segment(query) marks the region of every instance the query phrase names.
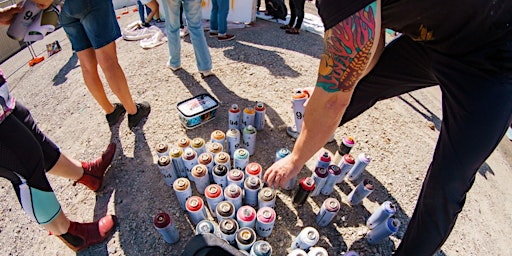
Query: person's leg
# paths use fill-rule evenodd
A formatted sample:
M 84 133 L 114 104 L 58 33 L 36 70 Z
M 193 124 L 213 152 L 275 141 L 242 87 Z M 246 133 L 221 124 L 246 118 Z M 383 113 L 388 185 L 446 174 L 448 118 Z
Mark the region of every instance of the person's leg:
M 139 16 L 140 18 L 140 20 L 143 24 L 145 21 L 145 13 L 144 11 L 145 5 L 142 4 L 140 0 L 137 0 L 138 10 Z
M 184 28 L 185 26 L 184 27 L 183 16 L 183 4 L 181 0 L 180 3 L 180 11 L 179 15 L 180 19 L 180 28 Z
M 305 0 L 292 0 L 290 1 L 294 2 L 295 8 L 297 12 L 297 20 L 295 26 L 294 26 L 296 30 L 300 30 L 302 24 L 304 19 L 305 13 L 304 9 L 305 7 Z
M 481 166 L 500 142 L 511 120 L 512 109 L 512 43 L 507 47 L 489 45 L 480 52 L 475 52 L 473 56 L 450 58 L 441 55 L 431 50 L 434 69 L 439 80 L 442 93 L 443 118 L 439 137 L 431 164 L 426 175 L 415 209 L 403 238 L 397 250 L 395 255 L 431 255 L 439 249 L 448 237 L 465 202 L 466 194 L 474 183 L 476 173 Z
M 181 47 L 179 31 L 180 25 L 179 17 L 180 17 L 179 13 L 180 7 L 182 4 L 182 0 L 163 0 L 162 3 L 166 19 L 166 23 L 168 43 L 169 54 L 170 56 L 167 65 L 170 69 L 176 70 L 181 68 L 181 57 L 180 55 L 181 51 Z
M 290 14 L 290 19 L 288 25 L 288 29 L 293 27 L 295 23 L 297 16 L 297 9 L 295 4 L 295 0 L 289 0 Z
M 194 50 L 196 61 L 197 66 L 202 75 L 206 76 L 211 75 L 212 63 L 211 57 L 204 33 L 201 21 L 202 17 L 201 6 L 201 0 L 184 0 L 184 9 L 185 15 L 190 33 L 190 38 L 192 42 Z
M 210 16 L 210 36 L 216 36 L 218 35 L 219 25 L 219 5 L 221 0 L 212 0 L 212 8 Z
M 227 31 L 227 18 L 229 10 L 229 0 L 217 0 L 218 2 L 218 32 L 219 36 L 226 35 Z
M 158 19 L 160 18 L 159 13 L 159 5 L 157 1 L 155 0 L 151 0 L 150 2 L 146 4 L 151 10 L 151 11 L 147 17 L 146 19 L 146 23 L 150 23 L 154 16 L 157 20 Z

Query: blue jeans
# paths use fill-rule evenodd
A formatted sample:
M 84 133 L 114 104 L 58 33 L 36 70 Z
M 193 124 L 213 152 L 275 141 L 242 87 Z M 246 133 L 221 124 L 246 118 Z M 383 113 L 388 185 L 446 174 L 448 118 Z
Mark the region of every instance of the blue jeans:
M 229 0 L 212 0 L 212 7 L 210 19 L 210 30 L 213 31 L 218 31 L 218 33 L 222 35 L 226 34 L 227 30 L 227 18 L 229 10 Z
M 148 6 L 144 5 L 139 1 L 141 0 L 137 0 L 138 7 L 138 11 L 140 19 L 142 23 L 145 23 L 145 15 L 150 13 L 151 11 L 151 10 Z
M 168 64 L 171 67 L 175 68 L 181 66 L 181 55 L 180 57 L 181 48 L 179 31 L 180 27 L 180 5 L 182 4 L 190 34 L 190 38 L 194 49 L 196 59 L 196 63 L 199 71 L 210 71 L 212 68 L 212 64 L 211 57 L 204 33 L 201 21 L 202 16 L 201 9 L 201 0 L 182 0 L 171 0 L 163 0 L 162 2 L 165 15 L 168 41 L 169 52 L 170 56 Z

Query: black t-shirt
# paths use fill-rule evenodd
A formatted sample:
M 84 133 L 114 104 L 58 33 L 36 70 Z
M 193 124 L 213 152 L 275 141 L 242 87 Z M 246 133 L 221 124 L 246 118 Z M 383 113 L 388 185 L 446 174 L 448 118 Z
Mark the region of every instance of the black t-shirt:
M 405 34 L 415 40 L 444 53 L 454 55 L 466 53 L 490 43 L 506 38 L 511 39 L 512 29 L 512 0 L 454 0 L 450 1 L 442 0 L 382 0 L 382 22 L 383 26 Z M 319 13 L 324 23 L 324 29 L 328 29 L 374 1 L 368 0 L 320 0 L 318 4 Z

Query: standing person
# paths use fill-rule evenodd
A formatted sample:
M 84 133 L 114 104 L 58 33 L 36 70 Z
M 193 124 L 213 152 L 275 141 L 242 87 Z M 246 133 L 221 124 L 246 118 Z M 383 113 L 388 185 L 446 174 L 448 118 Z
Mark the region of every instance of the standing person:
M 150 22 L 154 19 L 152 18 L 155 17 L 157 23 L 161 22 L 160 18 L 159 9 L 159 5 L 157 1 L 155 0 L 141 0 L 141 3 L 150 8 L 151 11 L 147 16 L 143 24 L 145 27 L 149 27 L 150 26 Z
M 512 1 L 500 0 L 490 2 L 486 0 L 454 1 L 429 0 L 407 1 L 381 1 L 367 0 L 358 2 L 333 0 L 322 0 L 319 4 L 319 12 L 325 27 L 324 46 L 315 89 L 306 106 L 303 127 L 291 154 L 274 164 L 266 171 L 264 178 L 270 186 L 282 186 L 301 170 L 303 166 L 327 141 L 338 125 L 342 125 L 359 115 L 379 101 L 423 88 L 438 85 L 442 92 L 443 119 L 437 144 L 412 216 L 395 255 L 433 255 L 446 241 L 465 202 L 466 194 L 472 186 L 477 171 L 499 143 L 511 121 L 512 109 L 512 18 Z M 404 34 L 384 48 L 383 28 L 390 28 Z M 474 146 L 475 141 L 469 138 L 478 138 L 478 146 Z
M 290 12 L 290 19 L 288 24 L 280 27 L 281 29 L 285 29 L 285 32 L 289 34 L 299 34 L 300 32 L 301 26 L 303 22 L 305 14 L 304 7 L 305 9 L 305 1 L 307 0 L 289 0 Z
M 139 0 L 137 0 L 138 10 L 139 15 L 141 23 L 145 24 L 145 16 L 151 12 L 151 10 L 147 5 L 141 4 L 143 3 Z
M 0 69 L 0 176 L 11 181 L 19 201 L 25 213 L 50 232 L 58 237 L 75 252 L 104 241 L 115 231 L 116 217 L 112 215 L 107 215 L 92 223 L 80 223 L 69 220 L 64 213 L 47 178 L 46 173 L 76 180 L 75 184 L 80 183 L 95 191 L 100 189 L 104 174 L 114 156 L 116 147 L 114 143 L 110 144 L 101 157 L 94 161 L 88 162 L 80 162 L 67 156 L 40 130 L 28 110 L 9 93 L 8 85 L 3 74 Z M 0 10 L 0 24 L 8 25 L 15 14 L 20 12 L 22 8 L 11 7 Z M 41 9 L 46 9 L 50 3 L 37 3 Z
M 235 39 L 235 35 L 227 34 L 227 18 L 229 11 L 229 0 L 212 0 L 212 7 L 210 19 L 210 28 L 209 37 L 217 37 L 219 41 L 227 41 Z
M 129 128 L 134 128 L 138 126 L 141 120 L 147 117 L 150 112 L 150 106 L 148 102 L 134 103 L 127 82 L 124 72 L 118 62 L 116 48 L 115 40 L 121 36 L 120 28 L 116 18 L 112 3 L 111 1 L 93 0 L 88 1 L 74 0 L 66 0 L 60 13 L 59 20 L 70 40 L 74 51 L 76 51 L 86 86 L 92 95 L 106 113 L 106 118 L 110 126 L 117 124 L 124 116 L 125 112 L 128 112 L 128 124 Z M 98 63 L 101 68 L 113 93 L 117 96 L 121 103 L 112 104 L 108 99 L 98 72 Z
M 180 26 L 180 6 L 182 3 L 186 20 L 190 33 L 190 37 L 194 50 L 197 66 L 200 73 L 203 78 L 213 75 L 212 70 L 212 64 L 211 57 L 204 33 L 201 21 L 202 16 L 201 11 L 201 0 L 164 0 L 162 3 L 164 7 L 164 12 L 166 17 L 166 21 L 168 44 L 170 56 L 167 67 L 174 71 L 181 70 L 181 47 L 179 30 Z

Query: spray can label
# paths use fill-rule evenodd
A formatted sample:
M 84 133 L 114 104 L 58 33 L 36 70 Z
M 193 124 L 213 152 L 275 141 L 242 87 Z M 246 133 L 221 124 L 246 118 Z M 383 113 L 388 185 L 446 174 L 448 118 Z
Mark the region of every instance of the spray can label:
M 153 217 L 153 224 L 156 230 L 161 234 L 163 238 L 166 242 L 171 244 L 176 243 L 179 239 L 179 232 L 175 225 L 174 224 L 171 218 L 167 213 L 163 212 L 162 212 Z
M 251 125 L 247 125 L 243 130 L 243 142 L 244 148 L 246 148 L 250 155 L 254 155 L 255 151 L 256 139 L 257 132 L 255 128 Z
M 163 156 L 159 158 L 158 162 L 158 166 L 159 170 L 163 176 L 165 182 L 168 186 L 172 187 L 175 180 L 178 178 L 170 159 L 168 156 Z
M 353 166 L 348 173 L 348 179 L 351 181 L 355 181 L 360 175 L 364 170 L 369 163 L 370 163 L 371 159 L 369 156 L 364 153 L 360 153 L 357 157 Z
M 186 202 L 192 195 L 192 190 L 190 186 L 190 181 L 186 178 L 178 178 L 173 184 L 173 189 L 182 209 L 186 211 Z
M 246 107 L 243 111 L 242 116 L 242 120 L 240 129 L 242 130 L 249 125 L 254 126 L 255 112 L 254 108 L 252 107 Z
M 276 216 L 274 209 L 273 209 L 269 207 L 261 207 L 257 212 L 256 229 L 256 233 L 260 236 L 262 237 L 266 237 L 270 236 L 271 232 L 272 232 Z
M 175 170 L 179 177 L 187 177 L 186 170 L 182 158 L 183 152 L 181 148 L 175 148 L 170 151 L 170 156 Z
M 318 214 L 317 213 L 316 222 L 320 227 L 324 227 L 328 225 L 336 215 L 338 212 L 340 208 L 340 204 L 338 200 L 334 198 L 329 198 L 324 201 Z
M 307 250 L 318 242 L 319 238 L 319 234 L 317 230 L 315 228 L 311 227 L 305 227 L 292 242 L 291 247 L 292 250 L 298 248 L 305 250 Z
M 23 41 L 28 31 L 29 27 L 37 16 L 38 16 L 41 11 L 37 6 L 37 4 L 29 0 L 25 0 L 23 6 L 23 11 L 15 16 L 9 27 L 7 31 L 7 35 L 11 38 L 18 41 Z
M 263 129 L 265 125 L 265 115 L 266 109 L 265 105 L 261 102 L 258 102 L 255 107 L 255 114 L 254 125 L 257 131 L 263 130 Z
M 369 243 L 373 245 L 378 243 L 380 242 L 385 238 L 397 232 L 400 226 L 400 221 L 397 219 L 393 218 L 389 218 L 384 222 L 378 225 L 367 233 L 366 238 Z
M 237 104 L 233 104 L 229 110 L 228 117 L 228 125 L 229 129 L 234 129 L 239 130 L 240 128 L 240 116 L 241 112 Z
M 340 161 L 339 165 L 341 172 L 338 178 L 337 184 L 343 182 L 344 179 L 347 174 L 353 166 L 355 162 L 355 160 L 352 156 L 351 154 L 347 154 L 343 156 L 341 161 Z
M 396 212 L 396 208 L 394 204 L 389 201 L 384 201 L 377 209 L 368 219 L 366 224 L 369 229 L 372 229 L 381 223 L 385 222 L 389 218 L 393 216 Z
M 300 133 L 301 131 L 304 115 L 304 104 L 309 97 L 309 96 L 306 91 L 301 90 L 297 90 L 292 96 L 292 104 L 294 115 L 296 130 L 296 131 Z
M 349 203 L 352 205 L 357 205 L 361 203 L 363 199 L 367 197 L 369 194 L 373 192 L 374 188 L 374 186 L 372 182 L 368 179 L 364 179 L 358 186 L 354 188 L 348 196 Z

